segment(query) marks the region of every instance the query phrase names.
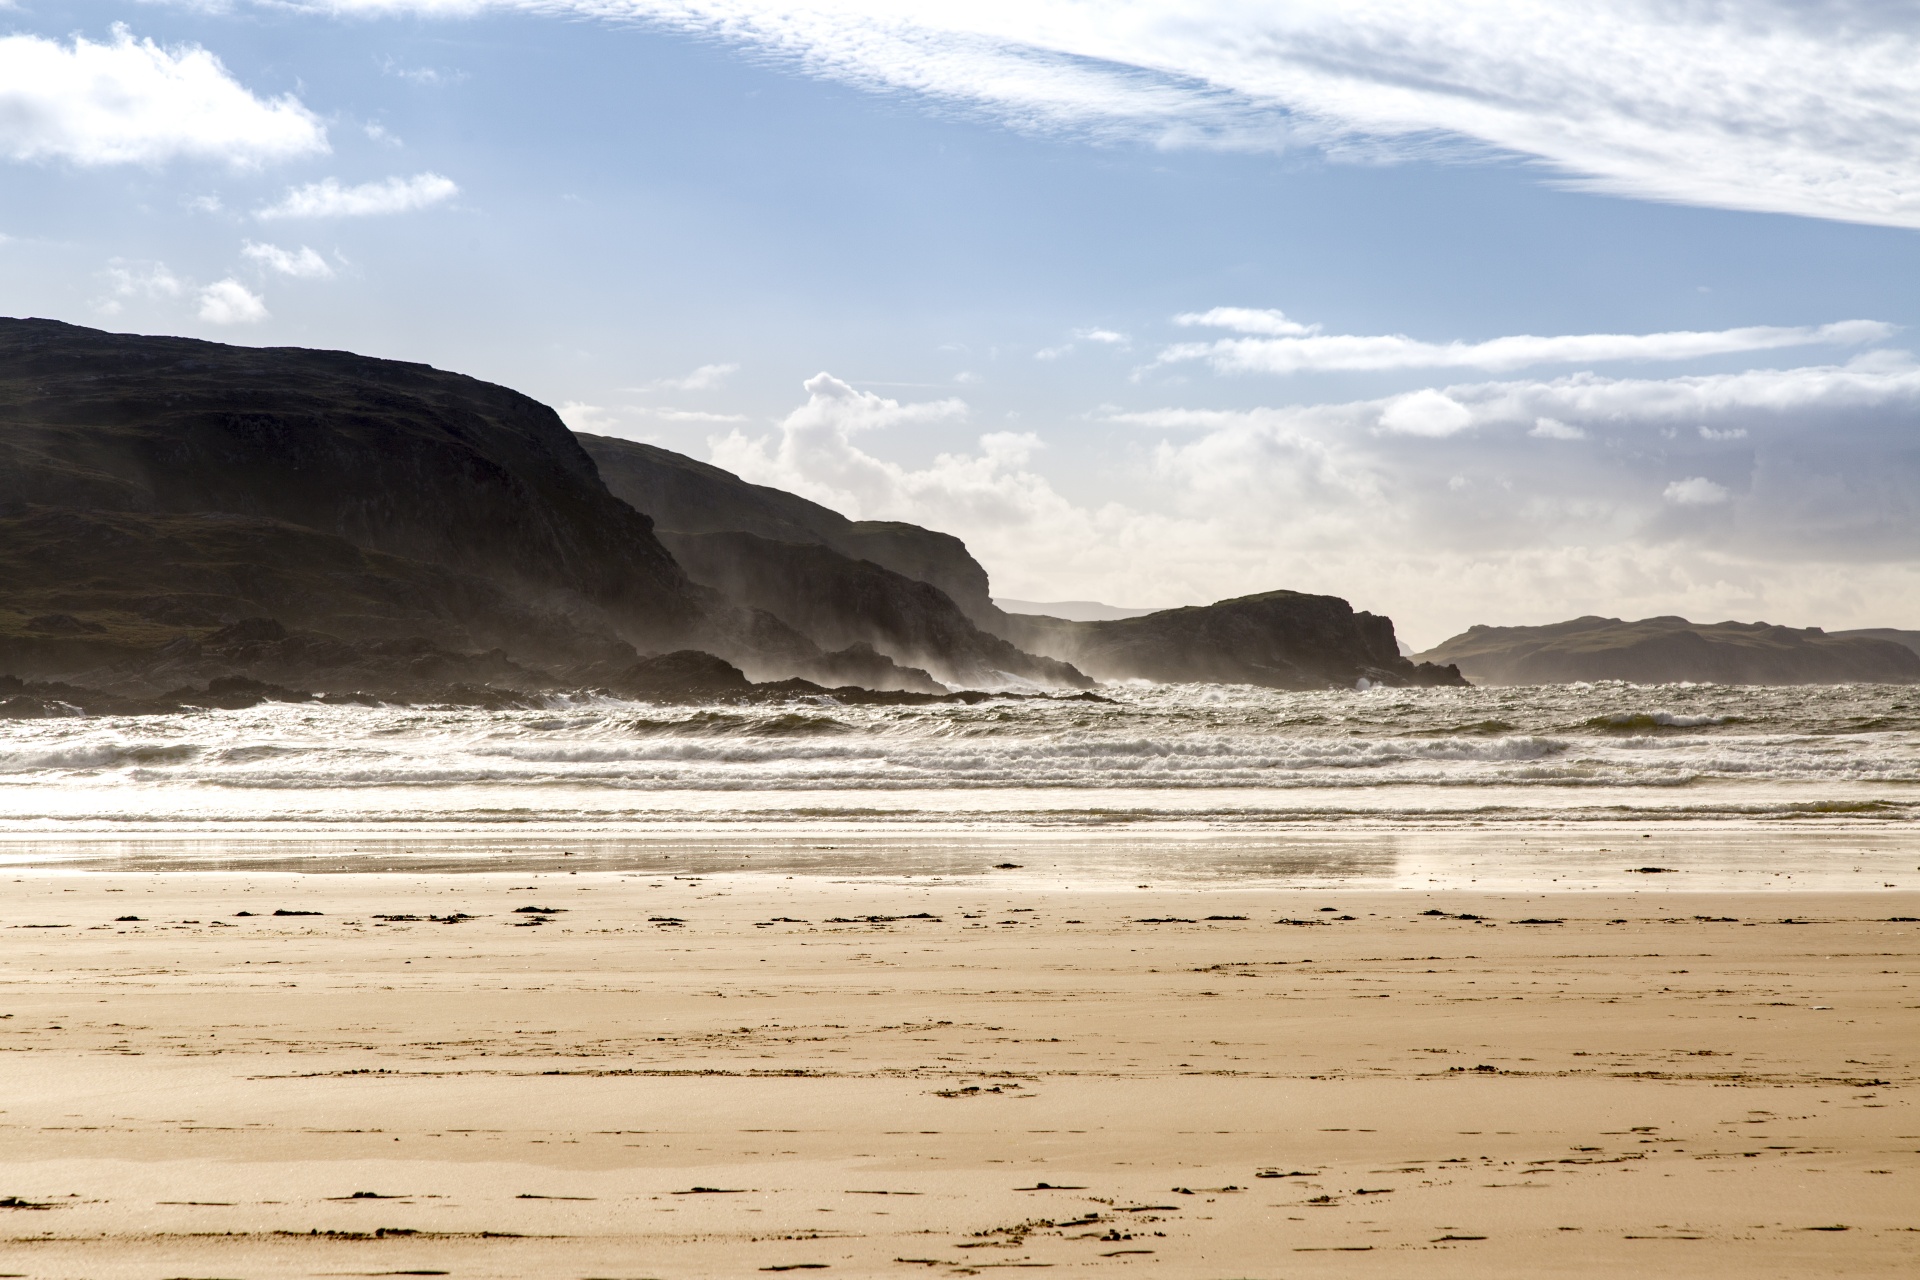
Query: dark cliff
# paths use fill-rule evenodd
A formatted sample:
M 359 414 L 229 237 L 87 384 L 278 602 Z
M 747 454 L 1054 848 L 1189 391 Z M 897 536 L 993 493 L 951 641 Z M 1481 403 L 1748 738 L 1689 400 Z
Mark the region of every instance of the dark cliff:
M 905 577 L 938 587 L 977 625 L 991 626 L 1001 615 L 989 598 L 988 576 L 958 537 L 900 522 L 854 521 L 831 509 L 782 490 L 752 484 L 720 468 L 651 445 L 582 433 L 578 439 L 597 464 L 609 490 L 652 518 L 659 530 L 692 533 L 742 532 L 784 543 L 813 543 L 830 547 L 853 559 L 870 561 Z
M 1758 623 L 1697 624 L 1672 615 L 1635 621 L 1591 616 L 1533 628 L 1476 626 L 1416 658 L 1453 663 L 1476 682 L 1510 685 L 1616 680 L 1644 683 L 1690 682 L 1736 684 L 1905 683 L 1920 681 L 1920 655 L 1903 645 L 1868 635 L 1828 635 L 1817 628 L 1797 629 Z
M 1466 682 L 1450 667 L 1418 664 L 1400 656 L 1390 619 L 1354 610 L 1344 599 L 1286 591 L 1277 591 L 1118 620 L 1078 623 L 1036 615 L 1007 615 L 1011 637 L 1025 648 L 1069 661 L 1097 679 L 1143 678 L 1163 682 L 1220 682 L 1299 690 L 1353 686 L 1360 680 L 1389 685 L 1460 685 Z

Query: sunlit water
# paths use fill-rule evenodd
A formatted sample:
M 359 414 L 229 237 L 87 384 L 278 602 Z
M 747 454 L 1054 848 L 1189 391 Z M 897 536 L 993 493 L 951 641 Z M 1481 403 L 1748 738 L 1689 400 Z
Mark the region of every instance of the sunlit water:
M 165 716 L 0 722 L 0 857 L 17 865 L 138 854 L 178 866 L 215 858 L 320 856 L 514 865 L 512 859 L 704 858 L 713 866 L 782 859 L 805 871 L 895 870 L 939 874 L 978 870 L 990 850 L 1030 848 L 1123 877 L 1142 865 L 1187 868 L 1182 874 L 1297 875 L 1305 865 L 1359 875 L 1382 865 L 1452 876 L 1489 849 L 1550 836 L 1568 875 L 1584 857 L 1616 874 L 1629 840 L 1685 832 L 1733 875 L 1768 857 L 1805 882 L 1808 858 L 1887 877 L 1915 865 L 1908 833 L 1920 796 L 1920 690 L 1898 686 L 1755 688 L 1605 684 L 1530 688 L 1291 693 L 1222 686 L 1115 686 L 1113 704 L 1003 700 L 972 706 L 846 707 L 826 699 L 764 707 L 664 708 L 610 700 L 559 699 L 541 711 L 286 705 Z

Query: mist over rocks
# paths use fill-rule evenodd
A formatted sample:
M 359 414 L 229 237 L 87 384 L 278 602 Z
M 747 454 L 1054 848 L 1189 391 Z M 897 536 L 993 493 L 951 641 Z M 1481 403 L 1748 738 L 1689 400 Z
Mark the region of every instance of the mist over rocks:
M 1696 623 L 1673 615 L 1630 621 L 1591 615 L 1555 624 L 1525 627 L 1476 626 L 1415 657 L 1424 661 L 1453 663 L 1474 682 L 1507 685 L 1546 684 L 1612 680 L 1649 684 L 1685 682 L 1755 685 L 1920 682 L 1920 651 L 1889 637 L 1902 634 L 1877 630 L 1827 633 L 1818 628 L 1796 629 L 1759 622 Z
M 938 588 L 975 624 L 989 627 L 1001 614 L 990 598 L 987 574 L 958 537 L 898 521 L 855 521 L 827 507 L 779 489 L 753 484 L 720 468 L 653 445 L 580 432 L 578 439 L 597 464 L 608 490 L 653 518 L 657 530 L 688 534 L 740 532 L 779 542 L 820 545 Z
M 1041 686 L 1091 687 L 1092 681 L 1068 663 L 1030 653 L 975 625 L 941 589 L 867 560 L 850 557 L 826 545 L 780 541 L 745 532 L 683 533 L 664 531 L 660 535 L 690 575 L 740 603 L 785 618 L 823 645 L 866 646 L 868 653 L 880 648 L 896 660 L 929 671 L 939 680 L 967 687 L 1004 684 L 1009 676 Z

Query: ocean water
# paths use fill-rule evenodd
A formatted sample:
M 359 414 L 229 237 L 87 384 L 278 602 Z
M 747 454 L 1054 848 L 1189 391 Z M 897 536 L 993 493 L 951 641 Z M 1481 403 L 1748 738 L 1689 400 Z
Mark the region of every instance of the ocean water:
M 1619 863 L 1632 839 L 1681 834 L 1731 875 L 1742 859 L 1774 858 L 1778 875 L 1806 877 L 1788 865 L 1839 858 L 1863 877 L 1914 870 L 1912 821 L 1920 804 L 1920 689 L 1899 686 L 1749 687 L 1604 684 L 1542 687 L 1287 693 L 1233 686 L 1160 686 L 1114 685 L 1111 703 L 1007 699 L 970 706 L 848 707 L 823 698 L 765 707 L 666 708 L 606 699 L 560 698 L 538 711 L 283 705 L 167 716 L 0 722 L 0 860 L 17 866 L 141 857 L 171 866 L 238 858 L 400 859 L 408 865 L 501 865 L 576 856 L 574 867 L 676 857 L 722 864 L 946 874 L 985 866 L 986 850 L 1036 849 L 1125 878 L 1136 867 L 1264 866 L 1361 874 L 1384 865 L 1450 875 L 1490 849 L 1555 844 L 1570 867 Z

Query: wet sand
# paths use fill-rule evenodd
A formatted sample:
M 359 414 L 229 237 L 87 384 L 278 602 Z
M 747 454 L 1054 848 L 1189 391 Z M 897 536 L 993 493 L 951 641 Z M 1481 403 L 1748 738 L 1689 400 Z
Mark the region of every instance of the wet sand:
M 1911 892 L 1482 894 L 1463 890 L 1060 888 L 1039 880 L 949 882 L 519 872 L 511 875 L 17 874 L 0 888 L 0 1273 L 39 1277 L 398 1275 L 680 1278 L 802 1270 L 849 1276 L 954 1275 L 1009 1269 L 1205 1278 L 1620 1275 L 1911 1275 L 1920 1270 L 1919 972 L 1920 896 Z

